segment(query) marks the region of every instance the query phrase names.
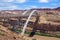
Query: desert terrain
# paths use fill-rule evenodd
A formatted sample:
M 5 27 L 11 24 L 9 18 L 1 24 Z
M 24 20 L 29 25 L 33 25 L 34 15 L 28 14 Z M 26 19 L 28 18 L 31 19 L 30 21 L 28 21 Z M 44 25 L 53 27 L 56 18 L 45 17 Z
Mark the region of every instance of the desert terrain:
M 26 33 L 23 37 L 19 34 L 17 34 L 11 31 L 4 27 L 0 25 L 0 40 L 35 40 L 33 39 L 38 40 L 60 40 L 60 38 L 50 37 L 42 36 L 34 35 L 34 37 L 28 37 L 28 35 Z M 2 31 L 1 32 L 1 30 L 2 30 Z
M 60 40 L 60 12 L 59 8 L 55 8 L 57 9 L 30 9 L 30 11 L 26 13 L 28 14 L 23 16 L 22 17 L 22 13 L 23 13 L 27 10 L 4 10 L 0 11 L 0 40 Z M 31 12 L 32 11 L 35 10 L 37 10 L 38 16 L 39 14 L 39 20 L 36 14 L 33 15 L 30 19 L 26 29 L 26 32 L 23 37 L 21 34 L 21 31 L 24 25 L 24 24 L 26 21 L 28 17 L 28 16 Z M 37 26 L 35 27 L 38 33 L 32 37 L 29 37 L 29 35 L 32 31 L 33 30 L 35 21 L 38 19 L 38 22 L 36 22 L 38 24 L 35 24 Z M 43 36 L 41 35 L 41 31 L 43 33 Z M 40 30 L 44 30 L 42 31 Z M 52 34 L 52 35 L 51 36 L 51 34 Z M 47 35 L 48 35 L 48 36 L 47 37 Z

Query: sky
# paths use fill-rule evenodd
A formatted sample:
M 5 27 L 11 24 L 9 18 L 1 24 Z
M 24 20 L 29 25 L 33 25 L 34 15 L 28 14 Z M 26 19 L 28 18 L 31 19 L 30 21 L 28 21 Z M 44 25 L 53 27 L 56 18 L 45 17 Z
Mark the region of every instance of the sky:
M 22 10 L 34 8 L 53 8 L 60 7 L 60 0 L 0 0 L 0 10 L 21 10 L 22 8 Z

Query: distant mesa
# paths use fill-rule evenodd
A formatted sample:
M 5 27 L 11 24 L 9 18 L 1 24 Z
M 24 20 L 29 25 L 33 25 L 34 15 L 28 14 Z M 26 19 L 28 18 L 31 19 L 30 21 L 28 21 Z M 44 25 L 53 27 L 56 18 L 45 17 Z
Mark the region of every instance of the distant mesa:
M 60 7 L 56 7 L 58 8 L 55 8 L 55 10 L 59 10 L 60 12 Z
M 33 8 L 30 10 L 56 10 L 60 11 L 60 7 L 56 7 L 58 8 Z

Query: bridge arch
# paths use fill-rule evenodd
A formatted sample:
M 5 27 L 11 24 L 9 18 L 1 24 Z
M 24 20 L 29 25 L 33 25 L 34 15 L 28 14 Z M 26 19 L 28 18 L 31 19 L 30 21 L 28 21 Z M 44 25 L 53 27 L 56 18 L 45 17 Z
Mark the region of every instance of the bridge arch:
M 35 12 L 36 14 L 36 19 L 34 24 L 37 24 L 39 20 L 39 13 L 38 15 L 37 10 L 33 10 L 33 12 L 32 10 L 28 17 L 28 19 L 27 19 L 25 24 L 24 25 L 22 30 L 21 35 L 24 35 L 24 33 L 28 24 L 29 21 L 31 17 Z M 26 13 L 27 12 L 29 11 L 27 11 L 22 14 L 24 16 Z

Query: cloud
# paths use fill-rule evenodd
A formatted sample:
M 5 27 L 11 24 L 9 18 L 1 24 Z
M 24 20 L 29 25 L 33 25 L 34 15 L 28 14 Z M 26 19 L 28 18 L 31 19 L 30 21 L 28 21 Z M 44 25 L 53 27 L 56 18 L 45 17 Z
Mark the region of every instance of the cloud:
M 7 6 L 6 9 L 11 10 L 18 9 L 18 7 L 14 5 L 12 6 Z
M 16 2 L 22 3 L 26 2 L 26 0 L 16 0 Z
M 38 6 L 32 5 L 22 5 L 24 6 L 14 4 L 12 3 L 0 3 L 0 10 L 13 10 L 17 9 L 17 10 L 21 9 L 25 10 L 26 9 L 37 8 L 38 8 Z
M 1 0 L 0 2 L 13 2 L 15 0 Z
M 10 3 L 0 3 L 0 10 L 9 10 L 20 9 L 17 5 Z
M 39 8 L 36 6 L 30 6 L 33 8 Z
M 38 8 L 38 6 L 32 5 L 27 6 L 26 4 L 25 8 L 22 9 L 29 9 L 34 8 Z
M 50 1 L 48 0 L 39 0 L 39 2 L 44 3 L 46 3 Z
M 22 3 L 26 2 L 26 0 L 1 0 L 0 2 L 11 2 Z
M 54 3 L 52 4 L 52 3 L 50 3 L 46 5 L 46 4 L 43 4 L 43 5 L 37 5 L 38 3 L 37 1 L 39 1 L 40 3 L 48 3 L 48 2 L 52 2 L 56 0 L 37 0 L 36 2 L 34 2 L 31 0 L 32 2 L 30 3 L 30 2 L 28 2 L 28 0 L 2 0 L 0 1 L 0 10 L 14 10 L 14 9 L 31 9 L 31 8 L 51 8 L 52 7 L 53 8 L 55 6 L 56 8 L 57 4 Z M 37 4 L 34 4 L 34 3 L 37 3 Z M 45 6 L 48 6 L 48 7 L 45 7 Z M 49 7 L 48 5 L 50 5 Z M 43 6 L 43 7 L 40 6 Z M 29 0 L 30 1 L 30 0 Z M 26 3 L 25 3 L 26 2 Z M 33 2 L 33 3 L 32 2 Z M 24 3 L 25 3 L 25 4 Z M 32 5 L 31 5 L 32 4 Z
M 27 1 L 25 0 L 1 0 L 0 3 L 0 10 L 10 10 L 19 9 L 23 9 L 22 5 L 21 7 L 15 4 L 14 5 L 14 1 L 16 3 L 23 3 Z

